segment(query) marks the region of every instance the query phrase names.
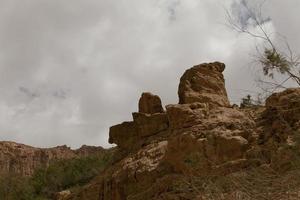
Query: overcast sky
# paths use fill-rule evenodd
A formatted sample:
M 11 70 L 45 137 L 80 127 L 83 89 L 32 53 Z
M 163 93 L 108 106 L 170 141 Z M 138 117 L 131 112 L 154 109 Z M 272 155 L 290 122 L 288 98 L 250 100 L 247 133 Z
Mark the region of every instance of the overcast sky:
M 255 41 L 247 36 L 238 34 L 226 27 L 224 8 L 232 9 L 234 15 L 239 17 L 245 26 L 250 17 L 245 14 L 243 7 L 244 0 L 44 0 L 0 0 L 0 140 L 10 140 L 40 147 L 47 147 L 65 144 L 75 149 L 83 144 L 108 146 L 107 140 L 109 127 L 125 120 L 131 120 L 131 112 L 137 111 L 138 98 L 144 90 L 160 95 L 164 105 L 178 102 L 177 89 L 180 77 L 186 69 L 202 62 L 219 61 L 225 62 L 227 66 L 225 71 L 226 85 L 232 103 L 236 103 L 247 93 L 243 90 L 256 91 L 254 79 L 255 70 L 249 65 L 252 59 L 249 55 L 255 48 Z M 265 23 L 270 30 L 281 33 L 287 37 L 292 47 L 300 53 L 299 0 L 269 0 L 265 5 L 265 14 L 271 18 Z

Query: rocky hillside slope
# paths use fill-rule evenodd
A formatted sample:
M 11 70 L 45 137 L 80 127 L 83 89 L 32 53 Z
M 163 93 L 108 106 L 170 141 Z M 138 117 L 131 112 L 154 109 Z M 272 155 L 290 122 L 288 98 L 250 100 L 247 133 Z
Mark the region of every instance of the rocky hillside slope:
M 7 173 L 18 174 L 26 176 L 32 175 L 36 168 L 47 167 L 51 161 L 67 159 L 86 156 L 102 152 L 105 150 L 101 147 L 83 146 L 79 149 L 73 150 L 66 146 L 60 146 L 52 148 L 37 148 L 25 145 L 12 142 L 0 142 L 0 173 L 7 174 Z
M 60 198 L 63 199 L 118 200 L 179 199 L 280 199 L 299 199 L 300 183 L 300 168 L 298 163 L 300 127 L 300 89 L 291 89 L 271 95 L 266 101 L 266 106 L 244 109 L 230 105 L 226 92 L 224 79 L 222 73 L 225 68 L 223 63 L 216 62 L 198 65 L 187 70 L 181 78 L 178 91 L 179 99 L 179 104 L 167 105 L 164 111 L 159 97 L 150 93 L 143 93 L 139 102 L 139 112 L 132 113 L 133 121 L 121 123 L 110 128 L 109 142 L 117 144 L 118 148 L 114 164 L 78 192 Z
M 178 90 L 179 100 L 178 104 L 167 105 L 164 109 L 159 97 L 150 93 L 143 93 L 139 101 L 139 111 L 132 114 L 133 120 L 110 127 L 109 142 L 117 145 L 112 163 L 84 187 L 63 191 L 57 194 L 57 199 L 62 200 L 183 200 L 191 199 L 206 200 L 222 199 L 226 200 L 295 199 L 300 199 L 300 88 L 290 89 L 271 95 L 266 101 L 266 105 L 242 109 L 230 105 L 225 88 L 225 82 L 222 73 L 226 66 L 219 62 L 201 64 L 188 69 L 181 77 Z

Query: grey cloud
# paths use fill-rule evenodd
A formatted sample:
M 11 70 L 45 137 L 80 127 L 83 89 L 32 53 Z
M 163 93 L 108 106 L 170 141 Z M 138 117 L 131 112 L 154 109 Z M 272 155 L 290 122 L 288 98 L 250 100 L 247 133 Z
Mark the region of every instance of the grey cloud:
M 263 11 L 265 2 L 260 0 L 249 1 L 245 0 L 237 0 L 232 3 L 231 8 L 230 10 L 233 17 L 240 24 L 238 24 L 241 28 L 245 29 L 250 26 L 256 26 L 256 23 L 253 24 L 253 20 L 258 20 L 262 24 L 268 23 L 272 21 L 270 17 L 260 12 Z
M 29 89 L 21 86 L 19 87 L 19 91 L 23 93 L 30 98 L 36 98 L 40 96 L 37 92 L 30 91 Z
M 199 63 L 217 60 L 227 62 L 227 68 L 225 74 L 228 91 L 233 102 L 238 102 L 242 95 L 241 89 L 255 90 L 251 69 L 247 67 L 251 59 L 247 57 L 252 48 L 253 41 L 247 37 L 240 36 L 225 27 L 223 5 L 229 6 L 235 1 L 207 0 L 200 1 L 196 0 L 144 0 L 121 1 L 99 0 L 30 0 L 26 1 L 8 0 L 0 0 L 0 140 L 12 140 L 36 146 L 50 146 L 65 144 L 75 147 L 85 144 L 108 146 L 107 142 L 109 126 L 131 119 L 130 113 L 137 110 L 137 101 L 142 91 L 149 91 L 160 95 L 164 104 L 176 103 L 179 79 L 185 69 Z M 274 26 L 284 29 L 280 17 L 273 16 L 279 1 L 269 11 Z M 295 15 L 298 11 L 294 10 L 289 16 Z

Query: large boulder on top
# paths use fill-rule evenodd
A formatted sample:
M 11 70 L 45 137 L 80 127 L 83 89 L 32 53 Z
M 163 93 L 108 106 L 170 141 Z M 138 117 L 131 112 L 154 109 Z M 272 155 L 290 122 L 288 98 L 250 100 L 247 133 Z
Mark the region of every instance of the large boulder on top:
M 226 107 L 230 106 L 225 87 L 225 83 L 224 78 L 222 73 L 225 68 L 225 64 L 218 62 L 212 63 L 206 63 L 195 66 L 185 71 L 185 72 L 181 78 L 178 91 L 179 99 L 179 104 L 186 104 L 198 102 L 203 103 L 209 103 L 209 105 L 213 107 L 217 106 Z
M 139 112 L 142 113 L 151 114 L 158 113 L 162 113 L 164 112 L 161 101 L 160 97 L 151 93 L 147 92 L 148 93 L 142 93 L 141 97 L 139 101 Z

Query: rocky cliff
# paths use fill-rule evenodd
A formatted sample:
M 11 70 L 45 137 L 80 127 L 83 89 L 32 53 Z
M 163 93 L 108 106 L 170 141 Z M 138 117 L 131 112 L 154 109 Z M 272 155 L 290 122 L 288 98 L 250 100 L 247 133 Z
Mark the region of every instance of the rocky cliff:
M 267 99 L 266 106 L 261 106 L 245 109 L 240 109 L 230 105 L 226 92 L 224 79 L 222 73 L 226 67 L 223 63 L 215 62 L 195 66 L 185 72 L 181 78 L 178 91 L 179 99 L 179 104 L 167 105 L 164 111 L 159 97 L 150 93 L 143 93 L 139 102 L 139 112 L 133 113 L 133 120 L 110 127 L 109 142 L 117 144 L 118 148 L 117 158 L 112 166 L 77 193 L 69 195 L 63 199 L 113 200 L 178 199 L 267 199 L 275 198 L 286 199 L 287 189 L 278 173 L 292 168 L 294 156 L 293 150 L 298 148 L 297 138 L 300 134 L 300 89 L 289 89 L 280 93 L 274 94 Z M 291 193 L 289 199 L 298 199 L 297 192 Z M 300 181 L 292 185 L 300 191 Z M 272 188 L 263 185 L 273 184 Z M 285 188 L 281 194 L 279 188 Z M 257 181 L 265 178 L 265 182 Z M 278 188 L 275 184 L 281 184 Z M 222 190 L 218 189 L 221 184 Z M 219 184 L 220 179 L 224 181 Z
M 178 90 L 179 104 L 173 104 L 163 107 L 159 97 L 148 92 L 141 95 L 138 112 L 132 113 L 132 121 L 122 123 L 111 127 L 109 134 L 109 142 L 117 145 L 112 164 L 85 186 L 75 191 L 62 191 L 57 198 L 61 200 L 155 200 L 169 200 L 196 199 L 200 200 L 213 199 L 237 200 L 244 199 L 299 199 L 300 183 L 300 113 L 300 88 L 288 89 L 282 92 L 271 95 L 266 101 L 266 106 L 260 106 L 242 109 L 230 105 L 225 88 L 225 82 L 222 73 L 226 66 L 219 62 L 201 64 L 188 69 L 181 77 Z M 74 155 L 69 149 L 67 154 Z M 60 153 L 51 153 L 52 156 Z
M 105 150 L 101 147 L 83 146 L 79 149 L 73 150 L 66 146 L 60 146 L 52 148 L 36 148 L 22 144 L 11 142 L 0 142 L 0 174 L 3 173 L 7 174 L 8 173 L 18 174 L 26 176 L 32 175 L 35 169 L 42 167 L 47 167 L 50 162 L 57 160 L 69 159 L 77 157 L 88 156 Z

